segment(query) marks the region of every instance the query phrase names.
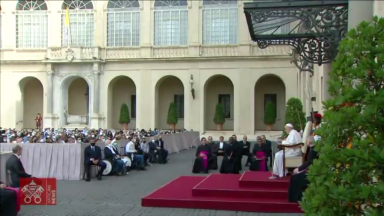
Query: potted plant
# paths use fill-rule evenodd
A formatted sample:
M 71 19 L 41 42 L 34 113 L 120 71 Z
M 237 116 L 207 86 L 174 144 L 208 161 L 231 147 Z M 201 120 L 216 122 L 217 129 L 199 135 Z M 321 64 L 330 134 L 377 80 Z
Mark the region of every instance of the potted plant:
M 301 100 L 298 98 L 290 98 L 287 103 L 286 105 L 285 118 L 285 124 L 289 123 L 293 125 L 295 130 L 299 132 L 305 128 L 302 127 L 306 126 L 304 124 L 306 123 L 305 114 L 303 111 L 303 106 Z M 284 128 L 283 131 L 284 136 L 288 136 L 287 135 Z
M 223 129 L 223 125 L 225 122 L 225 117 L 223 105 L 220 103 L 216 105 L 216 109 L 214 118 L 213 120 L 216 125 L 216 130 L 221 131 Z
M 127 104 L 123 103 L 121 106 L 120 113 L 119 122 L 122 126 L 123 131 L 124 130 L 128 130 L 128 126 L 130 122 L 130 118 L 129 111 Z
M 167 122 L 171 130 L 175 130 L 175 127 L 178 121 L 177 110 L 176 112 L 176 107 L 175 103 L 170 103 L 168 111 Z
M 270 101 L 269 100 L 266 104 L 265 108 L 264 119 L 264 124 L 266 125 L 266 129 L 267 131 L 271 131 L 273 128 L 274 123 L 275 125 L 276 119 L 276 108 L 274 103 Z

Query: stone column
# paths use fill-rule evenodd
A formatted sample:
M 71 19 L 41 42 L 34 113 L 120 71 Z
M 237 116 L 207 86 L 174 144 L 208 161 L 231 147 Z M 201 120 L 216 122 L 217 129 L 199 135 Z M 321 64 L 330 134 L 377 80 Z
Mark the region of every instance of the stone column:
M 46 103 L 47 107 L 46 112 L 43 117 L 44 117 L 44 121 L 43 124 L 44 128 L 50 127 L 55 128 L 59 127 L 58 126 L 58 119 L 57 115 L 54 114 L 53 109 L 54 104 L 53 100 L 54 84 L 53 86 L 54 72 L 54 68 L 52 64 L 47 64 L 46 69 L 47 75 L 46 80 L 47 80 L 45 93 L 46 97 Z
M 47 89 L 46 93 L 47 101 L 47 112 L 48 114 L 52 114 L 53 112 L 53 80 L 54 72 L 53 70 L 49 70 L 48 72 L 47 70 Z
M 98 128 L 103 127 L 103 122 L 102 122 L 104 118 L 100 115 L 100 105 L 99 101 L 100 95 L 100 76 L 101 72 L 100 65 L 99 63 L 94 63 L 93 66 L 92 70 L 91 81 L 92 81 L 90 89 L 91 93 L 90 104 L 91 107 L 90 120 L 89 126 L 92 128 Z
M 92 95 L 93 93 L 92 102 L 92 113 L 99 113 L 99 108 L 100 84 L 100 73 L 102 73 L 98 70 L 93 70 L 93 80 Z

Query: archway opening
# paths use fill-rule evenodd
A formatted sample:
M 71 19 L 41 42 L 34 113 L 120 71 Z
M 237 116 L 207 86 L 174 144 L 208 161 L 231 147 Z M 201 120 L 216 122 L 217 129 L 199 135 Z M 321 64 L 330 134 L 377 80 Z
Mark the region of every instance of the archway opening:
M 87 81 L 83 78 L 78 76 L 68 77 L 63 83 L 62 86 L 62 106 L 64 111 L 62 118 L 62 125 L 67 125 L 71 127 L 81 127 L 85 126 L 89 124 L 90 102 L 90 98 L 91 98 L 89 85 Z
M 204 87 L 205 91 L 205 117 L 204 121 L 205 126 L 205 130 L 216 130 L 216 125 L 213 120 L 215 115 L 216 107 L 217 104 L 220 103 L 223 105 L 225 117 L 226 118 L 225 122 L 223 126 L 223 130 L 228 131 L 234 131 L 234 86 L 231 80 L 227 77 L 223 75 L 216 75 L 207 80 Z
M 88 115 L 89 105 L 89 88 L 87 82 L 82 78 L 75 78 L 70 84 L 68 88 L 68 114 L 71 115 Z
M 42 116 L 44 113 L 44 91 L 42 83 L 37 78 L 33 77 L 26 77 L 19 82 L 19 86 L 21 95 L 21 99 L 22 105 L 18 107 L 23 109 L 16 113 L 17 115 L 21 115 L 21 119 L 16 116 L 16 123 L 17 127 L 26 128 L 36 128 L 36 124 L 35 119 L 39 112 Z M 41 123 L 44 124 L 44 122 Z
M 279 76 L 269 74 L 259 78 L 255 85 L 254 97 L 255 105 L 254 115 L 255 117 L 255 131 L 266 131 L 266 126 L 264 123 L 264 116 L 266 103 L 270 101 L 275 104 L 276 116 L 276 121 L 273 126 L 273 130 L 279 131 L 283 129 L 284 125 L 285 111 L 285 104 L 286 100 L 285 98 L 286 92 L 284 83 Z
M 133 80 L 126 76 L 118 76 L 111 80 L 108 87 L 108 128 L 119 129 L 123 128 L 119 122 L 121 105 L 124 103 L 128 106 L 130 117 L 129 129 L 135 129 L 136 127 L 136 86 Z
M 166 76 L 159 80 L 156 85 L 156 93 L 155 120 L 155 124 L 156 128 L 161 129 L 168 129 L 170 128 L 167 122 L 168 110 L 171 103 L 175 103 L 176 107 L 177 117 L 178 115 L 178 121 L 174 129 L 184 129 L 184 86 L 181 80 L 174 76 Z

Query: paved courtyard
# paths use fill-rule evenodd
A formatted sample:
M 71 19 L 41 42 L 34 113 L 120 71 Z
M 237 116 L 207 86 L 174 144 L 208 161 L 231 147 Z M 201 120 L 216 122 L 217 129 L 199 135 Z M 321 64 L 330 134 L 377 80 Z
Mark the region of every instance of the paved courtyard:
M 23 216 L 103 216 L 234 216 L 289 215 L 296 216 L 301 214 L 272 214 L 222 211 L 210 210 L 188 209 L 152 208 L 141 208 L 141 198 L 145 196 L 166 183 L 181 175 L 191 175 L 192 162 L 194 158 L 195 149 L 170 155 L 170 160 L 168 164 L 164 165 L 155 164 L 146 171 L 133 171 L 127 176 L 115 177 L 117 176 L 104 177 L 102 182 L 92 178 L 92 182 L 78 181 L 59 181 L 57 185 L 57 197 L 58 204 L 55 206 L 23 206 L 20 215 Z

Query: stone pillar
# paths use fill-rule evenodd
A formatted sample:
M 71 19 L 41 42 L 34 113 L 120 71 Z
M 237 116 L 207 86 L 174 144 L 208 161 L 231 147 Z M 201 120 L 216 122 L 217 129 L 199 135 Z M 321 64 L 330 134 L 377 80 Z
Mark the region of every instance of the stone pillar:
M 355 27 L 363 21 L 371 21 L 373 14 L 373 1 L 360 1 L 356 0 L 358 1 L 349 1 L 348 12 L 348 30 L 355 28 Z M 324 96 L 324 100 L 328 100 L 330 97 L 328 90 L 329 87 L 328 83 L 329 77 L 329 73 L 332 69 L 332 67 L 330 63 L 328 64 L 324 64 L 323 67 L 324 93 L 323 91 Z
M 92 113 L 99 113 L 99 99 L 100 93 L 99 95 L 100 89 L 100 73 L 101 73 L 99 69 L 97 62 L 95 67 L 95 64 L 93 68 L 93 72 L 92 95 L 93 93 L 92 102 Z
M 54 114 L 53 109 L 53 90 L 54 92 L 53 86 L 54 68 L 52 64 L 47 64 L 46 70 L 47 74 L 46 81 L 47 81 L 46 85 L 47 89 L 45 91 L 46 101 L 46 105 L 47 107 L 46 112 L 43 117 L 44 117 L 44 121 L 43 124 L 44 128 L 50 127 L 53 128 L 57 128 L 58 126 L 58 116 Z
M 98 128 L 102 127 L 102 122 L 104 119 L 102 115 L 100 115 L 100 104 L 99 100 L 100 96 L 100 76 L 101 72 L 99 63 L 95 63 L 93 64 L 92 73 L 92 77 L 91 81 L 92 81 L 90 88 L 91 93 L 90 104 L 91 107 L 90 112 L 90 124 L 89 124 L 91 128 Z

